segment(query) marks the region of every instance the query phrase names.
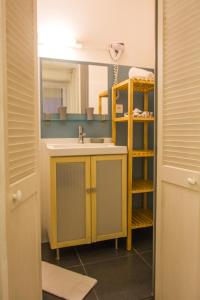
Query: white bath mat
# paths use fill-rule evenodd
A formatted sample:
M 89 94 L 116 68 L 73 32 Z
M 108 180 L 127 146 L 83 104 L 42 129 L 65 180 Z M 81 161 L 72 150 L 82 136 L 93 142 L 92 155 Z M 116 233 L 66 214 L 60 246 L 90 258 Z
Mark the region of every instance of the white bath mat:
M 55 295 L 61 298 L 69 300 L 82 300 L 94 286 L 97 282 L 97 280 L 81 274 L 67 270 L 63 268 L 57 266 L 46 262 L 42 262 L 42 289 L 47 292 Z

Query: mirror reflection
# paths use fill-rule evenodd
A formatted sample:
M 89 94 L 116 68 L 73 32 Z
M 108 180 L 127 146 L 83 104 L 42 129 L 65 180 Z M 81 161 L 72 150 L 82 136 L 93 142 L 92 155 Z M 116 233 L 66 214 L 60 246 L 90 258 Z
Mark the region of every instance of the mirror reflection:
M 42 109 L 44 114 L 64 113 L 71 114 L 84 114 L 88 111 L 95 114 L 108 114 L 108 67 L 103 65 L 99 65 L 83 63 L 79 63 L 66 61 L 42 59 L 41 63 L 42 69 Z

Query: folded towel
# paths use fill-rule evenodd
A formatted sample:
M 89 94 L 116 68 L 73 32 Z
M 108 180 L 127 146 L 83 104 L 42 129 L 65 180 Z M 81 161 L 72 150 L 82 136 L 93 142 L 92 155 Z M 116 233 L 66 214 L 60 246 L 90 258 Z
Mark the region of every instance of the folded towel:
M 130 67 L 129 74 L 129 78 L 132 79 L 144 79 L 142 80 L 146 79 L 153 80 L 154 78 L 154 73 L 149 71 L 146 71 L 146 70 L 134 67 L 132 67 L 131 69 Z
M 145 111 L 141 111 L 140 109 L 136 108 L 135 108 L 132 113 L 133 117 L 144 117 L 148 118 L 149 117 L 153 117 L 153 112 Z M 128 113 L 127 112 L 123 114 L 125 115 L 123 116 L 128 117 Z
M 143 113 L 140 109 L 136 108 L 133 110 L 133 116 L 136 116 L 134 117 L 138 116 Z M 128 113 L 124 113 L 124 116 L 127 117 L 128 115 Z

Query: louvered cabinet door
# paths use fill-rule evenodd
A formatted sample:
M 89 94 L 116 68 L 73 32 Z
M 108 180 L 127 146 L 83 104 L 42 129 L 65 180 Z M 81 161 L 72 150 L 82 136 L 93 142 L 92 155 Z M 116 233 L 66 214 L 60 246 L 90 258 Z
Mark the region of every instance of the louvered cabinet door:
M 6 217 L 6 242 L 0 242 L 6 252 L 4 255 L 4 265 L 5 271 L 3 275 L 6 283 L 3 288 L 8 288 L 8 300 L 38 300 L 42 298 L 41 285 L 40 224 L 39 183 L 38 160 L 38 109 L 37 88 L 37 64 L 36 9 L 37 1 L 33 0 L 2 0 L 0 6 L 0 91 L 0 110 L 2 114 L 1 119 L 1 167 L 4 168 L 4 172 L 0 179 L 3 189 L 5 189 L 5 194 L 0 198 L 0 202 L 5 205 Z M 7 275 L 6 268 L 8 269 Z
M 95 156 L 91 157 L 91 186 L 92 208 L 92 240 L 93 242 L 121 237 L 125 237 L 127 233 L 127 209 L 126 211 L 127 203 L 127 183 L 126 178 L 127 174 L 126 159 L 126 155 L 107 155 L 103 156 Z
M 91 242 L 91 220 L 90 197 L 90 157 L 83 157 L 55 157 L 51 158 L 51 229 L 50 240 L 52 249 L 76 245 L 83 244 Z
M 158 98 L 158 144 L 157 183 L 156 226 L 156 288 L 155 295 L 157 300 L 200 300 L 200 294 L 199 282 L 200 274 L 200 159 L 200 44 L 199 40 L 200 34 L 200 0 L 160 0 L 158 4 Z

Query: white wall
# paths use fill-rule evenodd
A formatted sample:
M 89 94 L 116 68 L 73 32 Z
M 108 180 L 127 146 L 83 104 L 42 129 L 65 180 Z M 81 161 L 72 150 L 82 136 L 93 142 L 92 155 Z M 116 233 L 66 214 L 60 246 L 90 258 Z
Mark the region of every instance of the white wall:
M 52 47 L 39 46 L 39 55 L 43 57 L 47 57 L 87 61 L 106 63 L 113 63 L 107 50 L 108 46 L 111 42 L 121 41 L 125 43 L 125 51 L 119 63 L 125 65 L 130 65 L 154 68 L 154 4 L 155 0 L 78 0 L 50 0 L 38 0 L 38 27 L 39 37 L 42 29 L 54 26 L 58 26 L 58 28 L 64 28 L 73 34 L 83 45 L 83 49 L 68 49 L 65 47 L 58 47 L 58 43 L 54 43 Z M 49 33 L 53 40 L 53 31 L 50 29 Z
M 124 65 L 154 68 L 154 45 L 155 41 L 154 28 L 154 21 L 155 11 L 154 5 L 155 0 L 69 0 L 38 0 L 38 29 L 39 37 L 42 29 L 54 26 L 73 32 L 76 39 L 83 44 L 83 49 L 68 49 L 60 45 L 55 41 L 58 37 L 53 38 L 53 31 L 50 29 L 48 33 L 51 38 L 51 46 L 44 47 L 44 45 L 39 47 L 39 55 L 43 57 L 104 63 L 113 63 L 108 52 L 108 45 L 112 42 L 121 41 L 125 43 L 125 51 L 119 63 Z M 42 209 L 43 241 L 47 240 L 46 229 L 48 221 L 47 212 L 48 208 L 46 196 L 46 191 L 42 191 Z M 45 171 L 45 166 L 41 164 L 42 172 Z M 43 156 L 44 147 L 41 144 L 41 151 Z

